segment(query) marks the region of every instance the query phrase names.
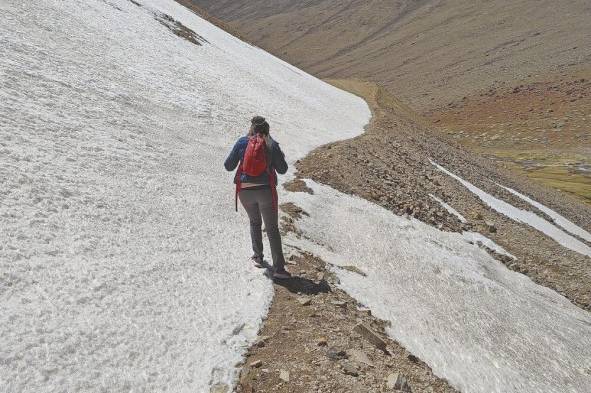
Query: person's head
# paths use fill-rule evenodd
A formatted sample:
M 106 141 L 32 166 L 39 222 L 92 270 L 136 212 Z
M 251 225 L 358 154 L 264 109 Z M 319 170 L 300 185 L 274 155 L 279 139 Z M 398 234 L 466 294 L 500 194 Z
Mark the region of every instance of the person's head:
M 264 117 L 260 116 L 256 116 L 251 119 L 251 125 L 249 134 L 251 135 L 260 134 L 263 136 L 267 136 L 269 135 L 270 127 L 268 123 Z

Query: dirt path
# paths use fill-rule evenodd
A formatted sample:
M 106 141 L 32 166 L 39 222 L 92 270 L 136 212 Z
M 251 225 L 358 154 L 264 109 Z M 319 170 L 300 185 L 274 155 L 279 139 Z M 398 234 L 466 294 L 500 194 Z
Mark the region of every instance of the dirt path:
M 439 171 L 430 163 L 432 159 L 483 190 L 522 209 L 533 211 L 551 221 L 541 212 L 496 185 L 495 182 L 513 188 L 562 214 L 583 228 L 591 228 L 591 208 L 573 197 L 532 183 L 522 176 L 513 173 L 491 159 L 467 152 L 453 140 L 443 137 L 407 107 L 373 83 L 347 80 L 331 82 L 365 98 L 373 111 L 373 117 L 364 134 L 356 138 L 327 145 L 314 151 L 297 164 L 300 178 L 309 178 L 349 194 L 354 194 L 378 204 L 400 215 L 410 215 L 444 230 L 481 232 L 518 258 L 497 257 L 510 268 L 527 275 L 540 284 L 554 289 L 582 308 L 591 310 L 591 264 L 588 257 L 565 248 L 532 227 L 512 220 L 492 210 L 473 194 L 455 180 Z M 434 200 L 430 195 L 440 198 L 460 212 L 468 221 L 463 223 Z
M 434 376 L 428 366 L 408 352 L 396 342 L 388 338 L 384 332 L 385 322 L 375 318 L 352 298 L 335 286 L 335 277 L 327 272 L 323 261 L 311 255 L 304 253 L 290 258 L 290 269 L 295 275 L 294 279 L 275 282 L 274 300 L 257 342 L 248 352 L 236 392 L 290 392 L 297 393 L 318 392 L 345 393 L 354 392 L 359 393 L 404 391 L 409 392 L 456 392 L 446 381 Z

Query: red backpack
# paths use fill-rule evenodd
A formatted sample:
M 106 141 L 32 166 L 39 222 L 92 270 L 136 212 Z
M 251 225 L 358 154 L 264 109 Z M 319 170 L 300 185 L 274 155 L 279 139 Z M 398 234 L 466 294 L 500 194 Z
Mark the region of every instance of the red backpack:
M 243 173 L 253 177 L 259 176 L 266 172 L 269 174 L 269 181 L 273 198 L 273 208 L 277 210 L 277 193 L 275 185 L 275 180 L 269 165 L 267 149 L 265 138 L 259 134 L 253 136 L 250 136 L 247 147 L 245 151 L 243 160 L 239 166 L 236 175 L 235 208 L 237 212 L 237 204 L 238 194 L 241 189 L 241 185 L 240 178 Z
M 268 169 L 267 156 L 267 148 L 265 138 L 259 134 L 249 137 L 248 144 L 244 156 L 242 164 L 242 172 L 250 176 L 256 177 L 261 175 Z

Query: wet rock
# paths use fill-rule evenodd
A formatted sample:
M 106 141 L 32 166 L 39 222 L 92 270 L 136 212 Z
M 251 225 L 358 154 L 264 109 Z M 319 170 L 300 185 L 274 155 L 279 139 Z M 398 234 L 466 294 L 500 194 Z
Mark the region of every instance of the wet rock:
M 366 324 L 360 323 L 354 327 L 353 331 L 359 334 L 372 344 L 377 348 L 387 353 L 386 345 L 387 346 L 386 342 L 376 333 L 370 328 Z
M 408 382 L 406 377 L 399 373 L 391 373 L 386 379 L 386 385 L 389 389 L 393 389 L 398 390 L 404 392 L 413 392 Z

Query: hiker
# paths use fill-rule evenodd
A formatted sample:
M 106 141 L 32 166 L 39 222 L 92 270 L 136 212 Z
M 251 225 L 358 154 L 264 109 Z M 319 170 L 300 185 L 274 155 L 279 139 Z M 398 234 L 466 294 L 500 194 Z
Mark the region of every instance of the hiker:
M 285 270 L 285 263 L 278 224 L 277 175 L 286 173 L 288 166 L 278 143 L 269 136 L 270 127 L 267 121 L 262 116 L 255 116 L 251 121 L 251 125 L 248 135 L 238 139 L 224 164 L 226 170 L 231 171 L 238 167 L 234 180 L 236 187 L 236 196 L 235 207 L 237 211 L 237 198 L 247 212 L 250 222 L 250 233 L 254 254 L 251 258 L 257 267 L 261 268 L 265 267 L 263 256 L 263 247 L 261 226 L 264 221 L 270 245 L 273 263 L 273 278 L 284 279 L 291 277 L 290 273 Z

